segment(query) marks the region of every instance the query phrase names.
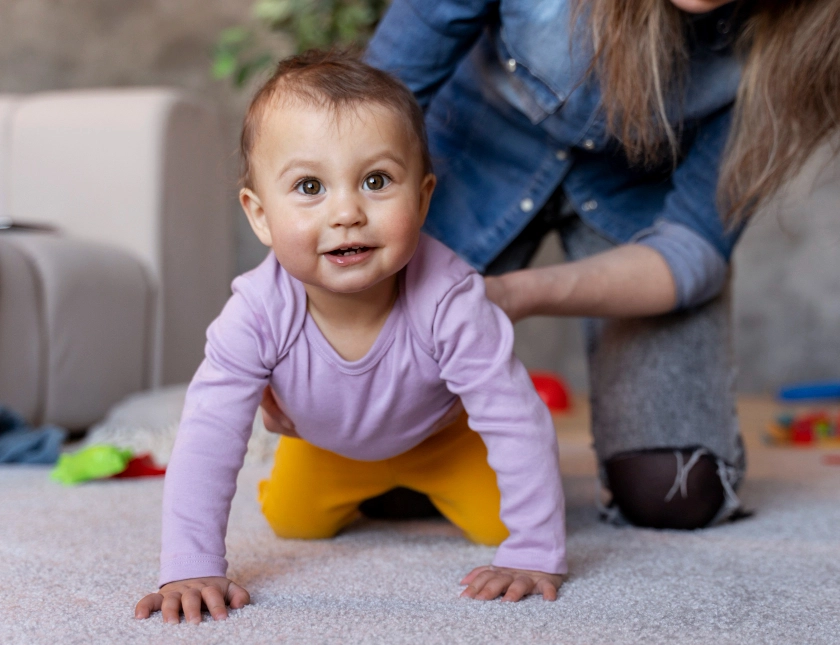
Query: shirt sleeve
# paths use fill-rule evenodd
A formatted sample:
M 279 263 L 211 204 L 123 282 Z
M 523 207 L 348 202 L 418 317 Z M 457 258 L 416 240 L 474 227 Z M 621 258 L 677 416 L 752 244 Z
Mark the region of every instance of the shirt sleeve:
M 743 230 L 743 226 L 728 226 L 722 219 L 717 207 L 716 197 L 720 165 L 726 145 L 731 121 L 731 106 L 707 118 L 699 127 L 693 141 L 671 177 L 673 188 L 664 199 L 663 208 L 657 220 L 683 226 L 706 242 L 728 263 L 735 244 Z
M 656 250 L 664 257 L 671 271 L 676 287 L 677 301 L 675 310 L 697 306 L 713 298 L 721 292 L 726 282 L 728 274 L 728 264 L 719 251 L 709 242 L 686 226 L 660 219 L 654 226 L 633 240 Z
M 221 314 L 208 328 L 205 358 L 189 386 L 177 437 L 165 479 L 163 502 L 160 584 L 188 578 L 226 575 L 225 539 L 231 502 L 235 492 L 237 475 L 242 466 L 256 410 L 278 353 L 268 334 L 264 333 L 261 319 L 246 302 L 234 282 L 234 292 Z
M 368 46 L 365 56 L 366 62 L 377 68 L 390 72 L 402 80 L 415 94 L 420 105 L 425 109 L 440 86 L 451 76 L 460 60 L 470 49 L 481 33 L 493 4 L 487 0 L 447 0 L 431 3 L 414 0 L 394 0 L 382 20 Z
M 501 519 L 511 534 L 500 546 L 493 561 L 493 565 L 555 573 L 566 573 L 564 501 L 559 469 L 556 433 L 548 410 L 537 394 L 524 367 L 513 354 L 513 328 L 505 314 L 485 297 L 483 278 L 472 272 L 447 292 L 438 305 L 433 324 L 434 352 L 448 389 L 460 397 L 468 414 L 470 427 L 480 434 L 488 450 L 488 462 L 496 474 L 501 496 Z

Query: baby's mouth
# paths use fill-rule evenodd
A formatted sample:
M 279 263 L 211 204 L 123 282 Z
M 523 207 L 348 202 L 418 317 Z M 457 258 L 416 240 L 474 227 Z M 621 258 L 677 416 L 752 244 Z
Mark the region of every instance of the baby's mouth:
M 331 255 L 343 257 L 346 256 L 350 256 L 370 250 L 370 247 L 364 246 L 352 246 L 348 247 L 344 247 L 327 252 Z

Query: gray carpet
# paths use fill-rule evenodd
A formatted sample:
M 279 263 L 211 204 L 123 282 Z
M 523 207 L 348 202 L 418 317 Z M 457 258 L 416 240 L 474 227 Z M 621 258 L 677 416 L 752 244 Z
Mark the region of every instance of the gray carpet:
M 334 540 L 312 542 L 282 541 L 272 535 L 259 513 L 254 494 L 256 483 L 267 471 L 269 465 L 249 463 L 242 473 L 228 537 L 230 576 L 251 591 L 253 605 L 234 612 L 227 622 L 172 626 L 162 624 L 159 613 L 146 621 L 133 620 L 133 604 L 156 585 L 161 480 L 118 480 L 65 488 L 48 481 L 46 468 L 0 467 L 0 643 L 423 643 L 840 643 L 840 467 L 826 465 L 821 452 L 764 447 L 748 435 L 750 471 L 741 496 L 758 514 L 745 521 L 693 533 L 661 532 L 599 524 L 592 504 L 595 492 L 593 459 L 581 429 L 560 427 L 567 502 L 571 574 L 555 604 L 534 597 L 517 604 L 460 600 L 458 580 L 473 567 L 489 561 L 493 550 L 468 544 L 446 522 L 360 522 Z

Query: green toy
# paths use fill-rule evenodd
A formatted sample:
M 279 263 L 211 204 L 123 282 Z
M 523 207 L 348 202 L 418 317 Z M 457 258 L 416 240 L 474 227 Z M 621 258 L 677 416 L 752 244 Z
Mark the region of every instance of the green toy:
M 124 471 L 133 456 L 133 451 L 106 444 L 97 444 L 71 454 L 61 454 L 50 476 L 53 480 L 65 485 L 73 485 L 96 479 L 108 478 Z

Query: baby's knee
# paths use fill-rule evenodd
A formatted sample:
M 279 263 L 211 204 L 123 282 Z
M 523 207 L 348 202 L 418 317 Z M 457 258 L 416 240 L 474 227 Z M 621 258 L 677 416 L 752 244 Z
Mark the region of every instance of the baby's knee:
M 284 539 L 294 539 L 307 540 L 326 539 L 334 537 L 341 528 L 333 525 L 321 525 L 310 522 L 289 520 L 288 518 L 269 517 L 266 513 L 266 517 L 272 529 L 277 536 Z
M 502 522 L 498 521 L 485 527 L 484 526 L 465 532 L 466 537 L 474 543 L 489 546 L 498 546 L 509 536 L 509 532 Z
M 450 515 L 449 519 L 464 532 L 465 537 L 473 543 L 489 546 L 499 546 L 509 535 L 509 531 L 501 520 L 497 508 L 495 512 L 463 514 Z M 445 517 L 449 514 L 444 512 Z
M 353 520 L 356 514 L 355 509 L 347 509 L 343 512 L 321 512 L 310 504 L 306 504 L 301 500 L 295 500 L 288 496 L 278 495 L 269 489 L 266 482 L 261 482 L 259 490 L 259 499 L 263 513 L 271 528 L 278 537 L 286 539 L 303 539 L 307 540 L 332 538 L 343 528 Z

